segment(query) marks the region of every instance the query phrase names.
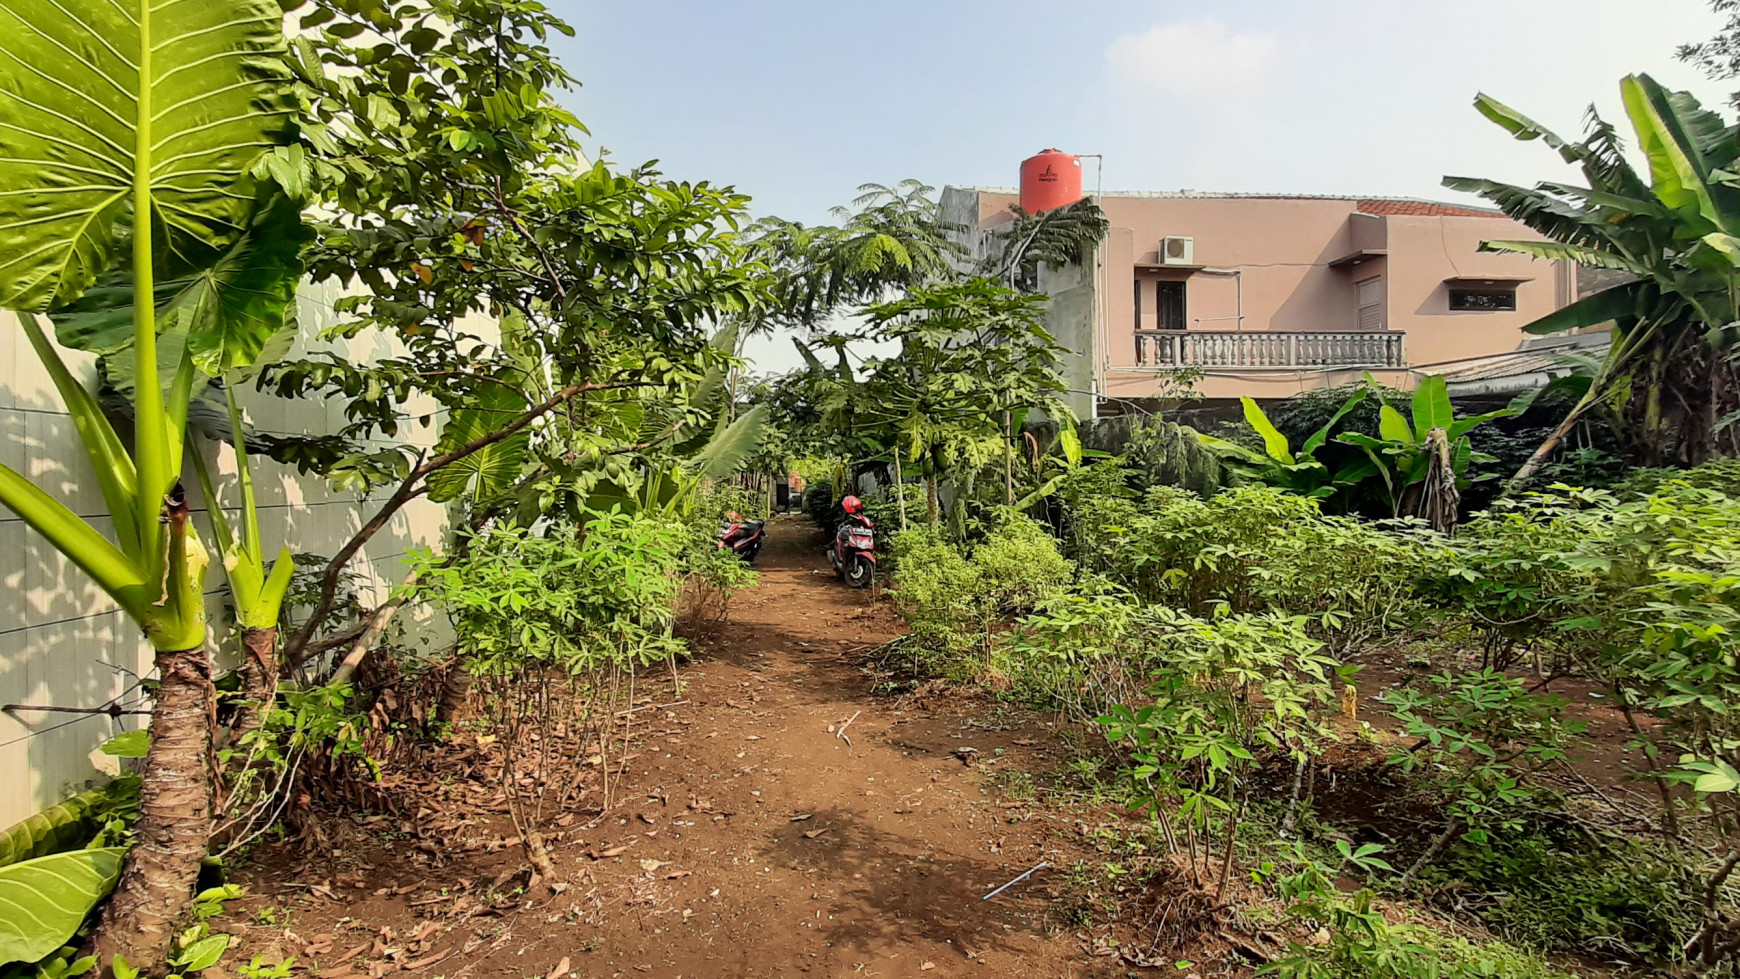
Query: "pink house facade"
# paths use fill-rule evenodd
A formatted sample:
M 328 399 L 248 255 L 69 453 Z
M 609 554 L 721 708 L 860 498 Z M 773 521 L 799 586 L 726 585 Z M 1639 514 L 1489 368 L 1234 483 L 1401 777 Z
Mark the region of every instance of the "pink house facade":
M 1115 413 L 1160 395 L 1165 372 L 1189 366 L 1204 373 L 1196 388 L 1213 402 L 1248 396 L 1268 400 L 1358 379 L 1364 371 L 1403 389 L 1425 374 L 1453 372 L 1459 364 L 1523 349 L 1529 338 L 1521 327 L 1576 298 L 1576 266 L 1478 250 L 1483 240 L 1539 237 L 1496 211 L 1412 199 L 1181 193 L 1108 193 L 1097 198 L 1112 227 L 1099 255 L 1079 268 L 1044 268 L 1038 288 L 1051 297 L 1050 327 L 1072 354 L 1066 370 L 1078 415 Z M 942 199 L 944 218 L 966 228 L 975 250 L 995 248 L 998 226 L 1010 220 L 1015 190 L 946 188 Z

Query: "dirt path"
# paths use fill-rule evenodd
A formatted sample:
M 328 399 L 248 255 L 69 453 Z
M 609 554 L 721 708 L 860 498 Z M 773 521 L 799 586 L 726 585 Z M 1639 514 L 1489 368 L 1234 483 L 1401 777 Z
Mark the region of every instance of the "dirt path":
M 253 915 L 241 959 L 273 942 L 322 979 L 383 975 L 549 977 L 565 966 L 577 976 L 1081 976 L 1123 973 L 1111 959 L 1091 956 L 1052 900 L 1059 872 L 1093 855 L 1072 845 L 1069 819 L 999 795 L 990 782 L 995 770 L 1048 770 L 1064 764 L 1059 740 L 1043 719 L 996 710 L 991 701 L 944 698 L 934 705 L 874 695 L 860 653 L 898 634 L 893 614 L 833 578 L 812 525 L 790 516 L 773 524 L 758 587 L 738 597 L 724 633 L 704 642 L 674 694 L 668 677 L 645 721 L 639 748 L 609 817 L 590 827 L 567 817 L 553 853 L 567 887 L 552 899 L 539 888 L 518 897 L 452 901 L 455 890 L 478 895 L 521 862 L 498 818 L 471 826 L 421 811 L 430 824 L 457 826 L 439 845 L 346 846 L 294 868 L 267 855 L 254 883 Z M 989 902 L 981 896 L 1044 860 L 1053 866 Z M 357 896 L 348 902 L 294 888 L 333 879 Z M 337 963 L 372 932 L 369 950 Z

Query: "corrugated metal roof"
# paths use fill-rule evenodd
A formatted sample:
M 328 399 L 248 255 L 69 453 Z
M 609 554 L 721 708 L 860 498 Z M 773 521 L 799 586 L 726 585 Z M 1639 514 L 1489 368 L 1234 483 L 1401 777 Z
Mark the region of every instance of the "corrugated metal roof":
M 1551 378 L 1563 375 L 1571 371 L 1564 356 L 1573 352 L 1602 356 L 1610 342 L 1603 336 L 1588 335 L 1557 341 L 1546 345 L 1439 365 L 1424 365 L 1413 369 L 1423 373 L 1436 373 L 1444 378 L 1452 395 L 1514 393 L 1542 386 Z

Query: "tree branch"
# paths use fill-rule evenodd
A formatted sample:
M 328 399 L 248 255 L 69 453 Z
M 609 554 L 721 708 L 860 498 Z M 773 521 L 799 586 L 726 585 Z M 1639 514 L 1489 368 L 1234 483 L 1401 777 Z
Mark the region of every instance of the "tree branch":
M 624 384 L 575 384 L 566 387 L 505 425 L 464 445 L 426 460 L 412 469 L 385 503 L 330 560 L 322 576 L 319 598 L 310 616 L 287 643 L 282 661 L 286 668 L 300 667 L 313 653 L 309 648 L 314 633 L 331 613 L 342 571 L 368 541 L 384 527 L 398 511 L 414 499 L 428 492 L 426 476 L 512 436 L 552 410 L 587 391 L 628 386 Z

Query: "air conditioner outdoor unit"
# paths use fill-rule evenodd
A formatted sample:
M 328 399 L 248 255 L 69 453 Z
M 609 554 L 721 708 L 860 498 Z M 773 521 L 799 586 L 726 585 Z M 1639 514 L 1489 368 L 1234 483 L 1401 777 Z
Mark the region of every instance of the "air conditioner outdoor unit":
M 1167 236 L 1160 239 L 1159 258 L 1161 264 L 1166 265 L 1189 266 L 1194 265 L 1194 239 L 1190 237 Z

